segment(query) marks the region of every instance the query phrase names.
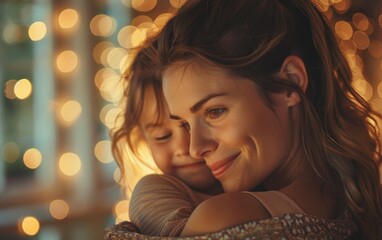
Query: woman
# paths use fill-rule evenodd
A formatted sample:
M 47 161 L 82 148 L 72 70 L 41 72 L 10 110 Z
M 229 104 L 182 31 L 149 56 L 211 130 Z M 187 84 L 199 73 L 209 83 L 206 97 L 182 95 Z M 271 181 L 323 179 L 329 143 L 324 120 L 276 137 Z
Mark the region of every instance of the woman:
M 267 222 L 266 227 L 274 228 L 281 220 L 292 225 L 276 230 L 282 236 L 306 237 L 312 233 L 314 237 L 320 234 L 332 239 L 358 237 L 365 239 L 381 239 L 382 205 L 380 181 L 378 166 L 381 162 L 381 148 L 375 118 L 378 114 L 372 110 L 369 104 L 353 89 L 351 71 L 335 40 L 334 36 L 324 17 L 309 0 L 190 0 L 181 8 L 176 16 L 169 21 L 159 36 L 157 48 L 163 74 L 163 90 L 172 117 L 190 132 L 190 155 L 195 158 L 203 158 L 227 193 L 207 200 L 198 206 L 189 219 L 182 234 L 186 236 L 210 233 L 248 221 Z M 251 192 L 261 183 L 269 190 L 263 193 Z M 301 215 L 305 216 L 303 228 L 296 221 L 288 222 L 291 217 L 297 219 Z M 313 234 L 309 222 L 314 222 Z M 282 209 L 276 209 L 279 204 L 284 204 Z

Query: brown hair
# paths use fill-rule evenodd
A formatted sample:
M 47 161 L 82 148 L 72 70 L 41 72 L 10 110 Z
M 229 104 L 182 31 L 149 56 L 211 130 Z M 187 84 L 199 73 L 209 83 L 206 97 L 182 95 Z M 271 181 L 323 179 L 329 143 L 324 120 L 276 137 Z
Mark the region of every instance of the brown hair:
M 382 235 L 382 204 L 380 178 L 378 167 L 381 163 L 381 146 L 376 118 L 381 118 L 360 95 L 352 87 L 352 73 L 348 64 L 339 48 L 331 28 L 322 14 L 310 0 L 189 0 L 167 24 L 158 38 L 158 49 L 161 65 L 163 71 L 178 61 L 191 60 L 202 61 L 227 70 L 232 74 L 253 80 L 263 93 L 296 91 L 300 96 L 302 113 L 299 135 L 302 147 L 310 164 L 322 180 L 322 185 L 340 205 L 350 210 L 359 227 L 363 239 L 380 239 Z M 295 83 L 279 79 L 275 76 L 285 58 L 290 55 L 296 55 L 303 59 L 307 69 L 309 81 L 307 90 L 304 94 Z
M 142 176 L 139 176 L 140 172 L 150 170 L 154 171 L 155 165 L 148 162 L 148 156 L 143 154 L 149 149 L 142 150 L 146 145 L 139 122 L 144 106 L 144 102 L 146 90 L 149 86 L 153 86 L 158 112 L 157 120 L 160 121 L 164 100 L 161 85 L 159 81 L 159 75 L 157 74 L 155 61 L 156 53 L 154 49 L 155 39 L 153 38 L 148 40 L 139 48 L 135 50 L 135 56 L 131 64 L 124 73 L 122 78 L 124 89 L 124 96 L 121 102 L 124 110 L 117 118 L 122 120 L 122 124 L 118 125 L 111 131 L 112 141 L 112 148 L 114 157 L 121 171 L 122 180 L 126 180 L 128 174 L 127 188 L 131 191 L 136 181 Z M 126 170 L 131 172 L 126 174 Z

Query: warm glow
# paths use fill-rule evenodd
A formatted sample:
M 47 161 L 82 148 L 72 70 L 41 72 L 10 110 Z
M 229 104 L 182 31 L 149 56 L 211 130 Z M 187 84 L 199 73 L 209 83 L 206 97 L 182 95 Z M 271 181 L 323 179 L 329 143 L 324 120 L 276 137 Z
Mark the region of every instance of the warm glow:
M 358 49 L 363 50 L 369 47 L 370 41 L 368 35 L 364 32 L 360 31 L 356 31 L 353 36 L 353 39 Z
M 154 23 L 157 29 L 155 30 L 159 30 L 162 29 L 163 26 L 167 23 L 169 19 L 173 17 L 175 15 L 168 13 L 163 13 L 156 17 L 156 20 L 155 18 Z
M 121 76 L 117 75 L 114 75 L 109 77 L 103 81 L 100 87 L 100 93 L 103 98 L 108 101 L 117 103 L 120 99 L 123 94 L 123 87 L 121 79 Z
M 22 26 L 10 22 L 6 24 L 3 30 L 3 37 L 5 41 L 6 42 L 11 44 L 20 42 L 24 40 L 24 33 L 25 31 Z
M 344 54 L 349 55 L 355 55 L 357 50 L 357 46 L 356 45 L 352 39 L 348 39 L 350 40 L 346 40 L 340 41 L 340 47 Z
M 104 81 L 108 78 L 112 76 L 117 76 L 117 75 L 113 69 L 109 68 L 103 68 L 99 70 L 98 70 L 95 76 L 95 79 L 94 79 L 96 87 L 99 89 L 101 89 L 101 87 Z
M 354 81 L 353 86 L 358 93 L 366 100 L 370 100 L 373 94 L 373 89 L 370 83 L 363 79 L 358 79 Z
M 153 21 L 149 16 L 145 15 L 142 15 L 135 17 L 131 22 L 130 24 L 136 27 L 137 27 L 141 24 L 148 23 L 153 23 Z
M 114 181 L 119 184 L 122 184 L 121 172 L 119 168 L 116 168 L 113 175 Z
M 17 82 L 18 81 L 14 79 L 10 79 L 12 80 L 9 80 L 5 83 L 4 88 L 4 96 L 9 99 L 15 99 L 16 97 L 14 90 L 14 87 Z
M 128 215 L 129 207 L 129 201 L 127 200 L 120 200 L 122 201 L 117 202 L 114 207 L 114 213 L 117 218 L 116 224 L 117 223 L 124 221 L 128 221 L 129 219 Z
M 347 40 L 351 38 L 353 34 L 353 30 L 351 26 L 348 22 L 342 21 L 338 21 L 335 25 L 335 31 L 338 37 L 343 40 Z
M 117 26 L 116 21 L 114 18 L 104 14 L 99 14 L 94 17 L 93 18 L 90 23 L 90 28 L 93 35 L 103 37 L 107 37 L 113 34 Z
M 49 206 L 49 210 L 52 216 L 56 219 L 61 220 L 67 217 L 67 216 L 69 212 L 69 206 L 67 202 L 63 200 L 59 199 L 52 201 Z
M 130 49 L 131 48 L 137 47 L 145 38 L 145 37 L 138 28 L 134 26 L 129 25 L 124 27 L 119 31 L 118 36 L 118 42 L 122 47 Z
M 14 87 L 14 92 L 16 97 L 22 100 L 27 98 L 31 95 L 32 91 L 32 86 L 31 82 L 27 79 L 19 79 L 21 80 L 17 81 Z
M 78 58 L 76 53 L 72 51 L 68 50 L 62 52 L 58 55 L 56 63 L 59 70 L 60 71 L 64 73 L 68 73 L 71 72 L 77 67 L 78 63 Z
M 39 222 L 35 217 L 31 216 L 27 216 L 21 220 L 21 230 L 26 234 L 30 236 L 32 236 L 36 235 L 39 231 L 40 227 L 40 223 Z
M 23 159 L 24 163 L 27 167 L 31 169 L 35 169 L 39 167 L 42 161 L 42 156 L 39 150 L 35 148 L 30 148 L 32 149 L 28 149 L 24 154 Z
M 368 46 L 368 51 L 370 55 L 376 58 L 378 58 L 382 57 L 382 44 L 381 42 L 376 40 L 372 40 L 370 43 L 369 48 Z
M 377 88 L 377 92 L 380 99 L 381 98 L 382 100 L 382 81 L 378 84 Z
M 78 173 L 81 168 L 81 161 L 79 157 L 76 154 L 72 153 L 66 153 L 62 155 L 59 161 L 59 168 L 63 174 L 69 176 L 73 176 Z
M 169 1 L 172 6 L 176 8 L 180 8 L 186 1 L 187 0 L 171 0 Z
M 38 21 L 39 22 L 34 22 L 34 23 L 30 25 L 28 32 L 29 36 L 32 41 L 37 41 L 43 39 L 47 32 L 47 29 L 45 23 Z
M 382 14 L 381 14 L 378 19 L 379 25 L 381 29 L 382 27 Z
M 108 65 L 112 68 L 117 70 L 120 68 L 120 64 L 122 60 L 127 54 L 126 50 L 122 48 L 113 48 L 108 52 L 107 61 Z
M 102 41 L 98 43 L 97 44 L 93 50 L 93 58 L 98 64 L 102 64 L 101 58 L 102 54 L 105 50 L 105 49 L 114 47 L 114 44 L 112 42 L 106 41 Z
M 60 115 L 65 122 L 71 123 L 75 121 L 80 115 L 82 111 L 81 105 L 77 101 L 71 100 L 69 100 L 63 104 L 60 110 Z
M 118 108 L 113 108 L 106 112 L 105 120 L 104 118 L 104 123 L 109 129 L 113 129 L 118 123 L 117 121 L 116 123 L 117 118 L 121 112 L 122 111 Z
M 142 12 L 146 12 L 150 11 L 156 6 L 157 2 L 157 0 L 132 0 L 131 3 L 132 7 L 138 11 Z
M 368 29 L 370 23 L 369 22 L 368 17 L 361 13 L 355 13 L 352 18 L 354 24 L 358 30 L 365 31 Z
M 96 145 L 94 151 L 94 153 L 97 159 L 102 163 L 110 163 L 114 161 L 111 151 L 111 142 L 106 140 L 102 140 L 104 141 L 99 141 Z
M 19 158 L 20 154 L 20 149 L 18 145 L 16 143 L 12 142 L 9 142 L 5 144 L 2 149 L 2 154 L 3 158 L 6 162 L 13 163 Z
M 72 28 L 77 24 L 79 16 L 77 11 L 73 9 L 64 9 L 59 15 L 58 20 L 60 27 L 64 29 L 68 29 Z
M 351 5 L 350 0 L 336 0 L 337 2 L 334 1 L 332 0 L 332 2 L 335 2 L 333 5 L 334 8 L 337 12 L 342 14 L 347 12 L 349 9 Z

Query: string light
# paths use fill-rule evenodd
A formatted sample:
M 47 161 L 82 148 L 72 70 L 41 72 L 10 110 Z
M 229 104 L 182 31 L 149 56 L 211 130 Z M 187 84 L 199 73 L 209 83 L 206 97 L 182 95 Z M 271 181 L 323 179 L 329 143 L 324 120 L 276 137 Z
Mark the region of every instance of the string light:
M 82 110 L 81 106 L 79 102 L 72 100 L 68 100 L 70 101 L 66 101 L 62 106 L 60 110 L 60 115 L 61 117 L 66 123 L 71 124 L 75 121 L 77 120 L 77 119 L 80 115 L 82 111 Z
M 47 32 L 47 29 L 45 23 L 38 21 L 39 22 L 34 22 L 34 23 L 30 25 L 28 32 L 29 36 L 32 41 L 38 41 L 44 38 Z
M 157 0 L 132 0 L 131 2 L 131 6 L 136 10 L 142 12 L 147 12 L 152 10 L 157 4 Z
M 14 142 L 8 142 L 3 146 L 2 151 L 2 155 L 4 160 L 9 163 L 13 163 L 19 158 L 20 154 L 20 149 L 18 145 Z
M 24 217 L 20 222 L 19 226 L 21 231 L 27 235 L 32 236 L 36 235 L 39 231 L 40 229 L 40 224 L 36 217 L 30 216 L 26 216 L 28 217 Z
M 114 161 L 113 157 L 111 153 L 111 142 L 106 140 L 101 140 L 103 141 L 99 141 L 95 146 L 94 153 L 96 157 L 101 163 L 106 163 L 104 164 L 110 163 Z
M 348 22 L 344 21 L 338 21 L 335 25 L 335 32 L 340 39 L 344 40 L 348 40 L 352 37 L 353 33 L 353 31 L 352 27 Z
M 59 26 L 64 29 L 69 29 L 75 27 L 78 22 L 78 18 L 79 20 L 78 12 L 74 9 L 69 9 L 71 8 L 61 11 L 61 12 L 59 15 L 58 20 Z
M 77 67 L 78 63 L 78 58 L 76 53 L 70 50 L 66 50 L 66 51 L 61 52 L 58 56 L 56 61 L 57 67 L 62 73 L 67 73 L 71 72 Z
M 66 201 L 59 199 L 55 200 L 54 200 L 50 203 L 49 208 L 50 214 L 51 214 L 53 218 L 60 220 L 64 219 L 68 216 L 69 212 L 70 209 L 68 204 Z
M 35 169 L 39 167 L 42 161 L 42 156 L 39 150 L 35 148 L 30 148 L 32 149 L 28 149 L 24 154 L 23 159 L 24 163 L 27 167 L 31 169 Z
M 32 91 L 32 86 L 31 82 L 27 79 L 21 79 L 15 83 L 14 88 L 14 92 L 16 97 L 22 100 L 27 98 L 31 95 Z
M 93 35 L 101 37 L 107 37 L 111 35 L 112 35 L 116 28 L 116 21 L 114 18 L 104 14 L 99 14 L 95 16 L 91 19 L 90 25 L 90 29 L 93 34 Z
M 69 176 L 73 176 L 77 174 L 81 168 L 81 161 L 79 157 L 76 154 L 72 153 L 69 152 L 62 155 L 59 160 L 59 168 L 64 175 Z

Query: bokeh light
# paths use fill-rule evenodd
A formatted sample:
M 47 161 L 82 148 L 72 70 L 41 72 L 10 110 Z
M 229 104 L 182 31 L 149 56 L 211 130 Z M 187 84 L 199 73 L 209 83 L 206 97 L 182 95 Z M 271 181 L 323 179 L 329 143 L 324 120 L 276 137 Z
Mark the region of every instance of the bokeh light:
M 377 87 L 377 91 L 379 98 L 381 98 L 382 100 L 382 81 L 380 82 L 379 83 Z
M 5 83 L 4 88 L 4 96 L 9 99 L 15 99 L 16 97 L 14 89 L 15 84 L 16 86 L 17 80 L 13 79 L 12 79 L 10 80 L 9 80 Z
M 169 0 L 170 4 L 175 8 L 179 8 L 187 1 L 185 0 Z
M 63 73 L 67 73 L 71 72 L 77 67 L 78 63 L 78 58 L 76 53 L 70 50 L 67 50 L 60 53 L 57 58 L 56 65 L 57 63 L 57 68 Z
M 14 87 L 14 92 L 16 97 L 22 100 L 27 98 L 31 95 L 32 91 L 32 86 L 31 82 L 27 79 L 19 79 L 21 80 L 17 81 Z
M 8 142 L 5 144 L 4 145 L 2 149 L 2 156 L 3 158 L 6 162 L 13 163 L 19 158 L 20 154 L 20 149 L 18 145 L 14 142 L 10 141 L 12 142 Z
M 59 15 L 58 20 L 59 26 L 64 29 L 69 29 L 74 27 L 78 23 L 79 17 L 78 12 L 74 9 L 67 8 L 69 9 L 64 9 Z
M 49 208 L 50 214 L 56 219 L 61 220 L 67 217 L 70 209 L 68 204 L 66 201 L 59 199 L 55 199 L 57 200 L 54 200 L 50 203 Z
M 110 49 L 114 47 L 114 44 L 112 42 L 106 41 L 102 41 L 98 43 L 97 43 L 93 50 L 93 58 L 98 64 L 102 64 L 102 60 L 101 57 L 103 53 L 105 50 L 110 48 Z
M 353 30 L 351 25 L 348 22 L 344 21 L 338 21 L 335 25 L 335 32 L 339 38 L 343 40 L 347 40 L 351 38 L 353 34 Z
M 351 0 L 330 0 L 334 3 L 333 5 L 334 9 L 339 13 L 342 14 L 346 13 L 349 9 L 351 5 Z
M 105 140 L 101 140 L 103 141 L 99 141 L 95 146 L 94 153 L 97 159 L 102 163 L 110 163 L 114 161 L 113 156 L 111 152 L 111 141 Z
M 32 236 L 36 235 L 39 232 L 40 228 L 40 224 L 36 217 L 30 216 L 25 216 L 20 222 L 20 230 L 27 235 Z
M 3 30 L 3 38 L 7 44 L 15 44 L 23 41 L 24 39 L 24 29 L 19 25 L 12 22 L 8 22 L 5 26 Z
M 59 162 L 59 168 L 64 175 L 69 176 L 73 176 L 77 174 L 80 171 L 81 167 L 81 161 L 79 157 L 75 154 L 70 152 L 66 153 L 65 153 L 60 157 Z
M 66 101 L 62 106 L 60 110 L 60 115 L 65 122 L 69 123 L 73 123 L 80 115 L 82 111 L 82 110 L 81 106 L 79 102 L 72 100 L 68 100 L 70 101 Z
M 31 169 L 35 169 L 39 167 L 42 161 L 42 156 L 39 150 L 35 148 L 30 148 L 32 149 L 29 149 L 25 152 L 23 157 L 23 161 L 26 166 Z
M 141 30 L 134 26 L 130 25 L 124 27 L 119 31 L 118 36 L 118 42 L 120 45 L 120 46 L 128 49 L 133 48 L 138 46 L 144 41 L 145 37 L 141 31 Z
M 122 201 L 117 202 L 114 207 L 114 213 L 116 217 L 116 223 L 119 223 L 123 221 L 128 221 L 129 219 L 128 213 L 129 211 L 129 201 L 125 200 L 120 200 Z
M 91 19 L 90 25 L 90 29 L 93 34 L 93 35 L 101 37 L 107 37 L 113 34 L 117 26 L 116 21 L 114 18 L 104 14 L 99 14 L 95 16 Z
M 368 51 L 370 55 L 376 58 L 378 58 L 382 57 L 382 44 L 381 42 L 376 40 L 372 40 L 372 42 L 371 40 L 368 48 Z
M 369 28 L 369 25 L 370 23 L 367 17 L 367 16 L 362 13 L 356 13 L 352 16 L 352 20 L 354 25 L 358 30 L 365 31 Z
M 127 55 L 127 51 L 123 48 L 112 48 L 108 53 L 107 57 L 107 61 L 108 65 L 109 66 L 114 69 L 118 69 L 120 68 L 120 64 L 123 58 Z
M 365 80 L 366 79 L 356 79 L 353 84 L 353 86 L 358 93 L 366 100 L 369 101 L 373 95 L 373 89 L 370 83 Z
M 30 25 L 28 32 L 29 36 L 32 41 L 38 41 L 44 38 L 47 32 L 47 29 L 45 23 L 38 21 L 39 22 L 34 22 L 34 23 Z
M 356 45 L 359 50 L 364 50 L 368 48 L 370 43 L 370 41 L 368 35 L 364 32 L 360 31 L 356 31 L 353 36 L 353 39 Z
M 154 9 L 157 4 L 157 0 L 132 0 L 131 2 L 131 6 L 136 10 L 142 12 L 147 12 L 152 10 L 153 9 Z

